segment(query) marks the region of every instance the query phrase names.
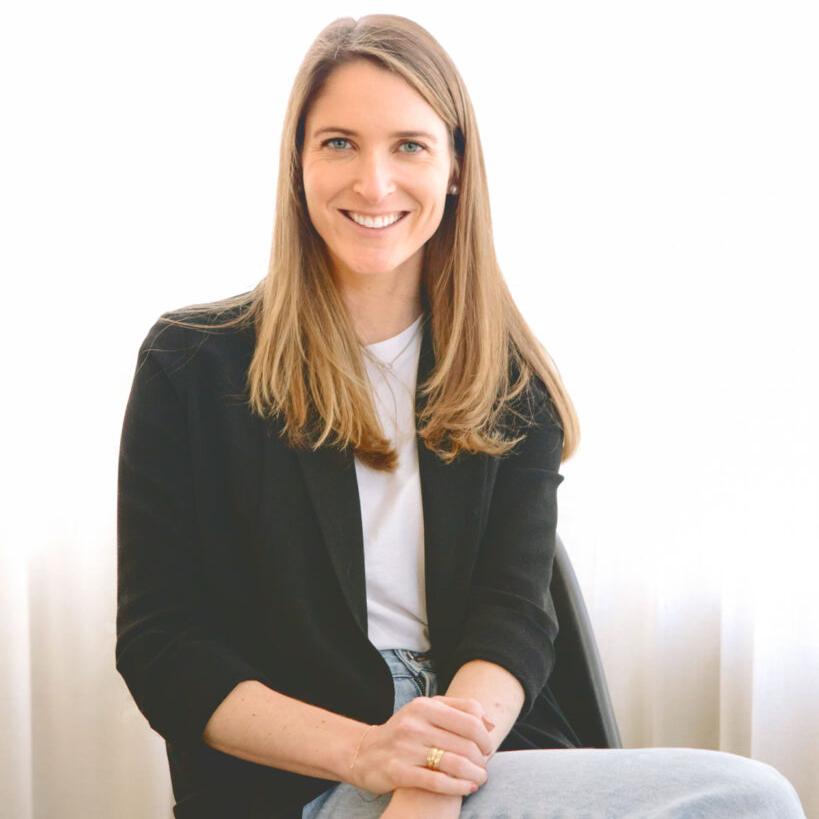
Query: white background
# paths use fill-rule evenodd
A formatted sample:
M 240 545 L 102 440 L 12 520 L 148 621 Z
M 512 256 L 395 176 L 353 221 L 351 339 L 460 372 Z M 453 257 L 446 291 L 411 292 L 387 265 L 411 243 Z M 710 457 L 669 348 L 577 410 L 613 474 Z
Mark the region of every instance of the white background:
M 380 12 L 407 15 L 428 29 L 454 58 L 473 99 L 485 154 L 498 256 L 518 304 L 558 365 L 583 426 L 580 450 L 562 469 L 559 528 L 585 591 L 626 746 L 708 746 L 772 763 L 796 785 L 808 816 L 819 816 L 819 605 L 816 601 L 819 479 L 816 282 L 819 265 L 819 15 L 816 4 L 791 2 L 626 2 L 413 4 L 110 2 L 14 3 L 0 11 L 0 217 L 2 221 L 2 514 L 0 518 L 0 815 L 17 819 L 170 816 L 171 796 L 163 743 L 136 709 L 114 667 L 116 469 L 120 429 L 139 344 L 161 311 L 248 291 L 265 275 L 271 238 L 280 128 L 295 71 L 313 37 L 335 17 Z

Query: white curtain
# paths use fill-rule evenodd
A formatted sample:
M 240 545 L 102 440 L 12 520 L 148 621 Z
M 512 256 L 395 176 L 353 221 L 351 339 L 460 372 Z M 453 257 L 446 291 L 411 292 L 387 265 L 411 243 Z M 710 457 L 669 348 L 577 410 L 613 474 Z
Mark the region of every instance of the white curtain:
M 625 745 L 703 747 L 743 754 L 773 765 L 794 783 L 808 816 L 819 816 L 819 609 L 816 595 L 819 480 L 816 299 L 819 162 L 817 15 L 810 3 L 593 3 L 504 6 L 505 15 L 470 7 L 467 34 L 461 10 L 421 1 L 408 12 L 450 50 L 474 98 L 486 161 L 499 259 L 518 303 L 559 367 L 579 413 L 584 437 L 577 455 L 563 466 L 559 527 L 587 598 Z M 138 712 L 114 667 L 116 462 L 120 427 L 139 342 L 162 310 L 249 290 L 266 270 L 279 131 L 291 79 L 312 36 L 337 15 L 367 12 L 320 3 L 285 25 L 272 6 L 249 2 L 219 9 L 178 2 L 135 5 L 29 3 L 4 12 L 0 36 L 3 103 L 9 118 L 0 155 L 3 293 L 0 560 L 0 816 L 16 819 L 170 818 L 172 801 L 164 745 Z M 485 45 L 497 38 L 496 59 L 485 60 Z

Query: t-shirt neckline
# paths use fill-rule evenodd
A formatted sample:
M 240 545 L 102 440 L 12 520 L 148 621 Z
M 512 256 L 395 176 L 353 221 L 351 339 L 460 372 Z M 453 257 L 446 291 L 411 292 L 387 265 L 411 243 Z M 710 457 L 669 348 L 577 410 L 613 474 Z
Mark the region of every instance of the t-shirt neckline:
M 389 338 L 364 346 L 369 352 L 384 361 L 389 361 L 402 351 L 409 341 L 414 332 L 417 330 L 424 317 L 423 311 L 409 326 L 397 334 Z

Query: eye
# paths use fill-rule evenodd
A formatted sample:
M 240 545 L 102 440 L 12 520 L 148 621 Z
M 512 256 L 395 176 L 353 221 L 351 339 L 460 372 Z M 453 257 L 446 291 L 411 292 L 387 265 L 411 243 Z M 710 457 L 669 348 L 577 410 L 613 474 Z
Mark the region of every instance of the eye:
M 336 142 L 341 141 L 341 142 L 345 142 L 349 141 L 345 138 L 341 137 L 334 137 L 324 141 L 321 146 L 325 146 L 332 142 Z
M 418 142 L 406 140 L 401 143 L 403 145 L 414 145 L 419 149 L 411 151 L 404 153 L 417 154 L 427 150 L 425 146 Z M 322 141 L 322 147 L 327 146 L 335 142 L 349 142 L 348 138 L 340 137 L 335 137 Z M 332 150 L 342 150 L 336 147 Z
M 411 141 L 406 141 L 401 144 L 404 145 L 413 145 L 417 146 L 420 150 L 416 151 L 409 152 L 413 154 L 426 150 L 425 146 L 424 146 L 417 142 Z

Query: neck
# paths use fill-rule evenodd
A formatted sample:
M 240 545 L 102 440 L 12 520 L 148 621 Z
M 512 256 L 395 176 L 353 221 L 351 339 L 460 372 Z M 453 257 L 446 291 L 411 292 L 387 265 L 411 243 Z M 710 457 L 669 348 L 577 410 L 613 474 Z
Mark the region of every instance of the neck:
M 361 344 L 370 345 L 394 337 L 410 326 L 421 314 L 423 309 L 420 297 L 409 301 L 389 301 L 385 303 L 380 303 L 367 310 L 361 309 L 360 304 L 356 310 L 348 306 L 355 330 Z
M 367 345 L 380 342 L 396 335 L 413 323 L 423 313 L 420 257 L 386 274 L 353 275 L 345 265 L 336 265 L 333 274 L 342 299 L 348 311 L 360 343 Z
M 389 323 L 379 323 L 375 326 L 363 332 L 357 331 L 362 344 L 367 345 L 373 344 L 394 337 L 410 326 L 421 314 L 421 306 L 411 315 L 396 321 Z

